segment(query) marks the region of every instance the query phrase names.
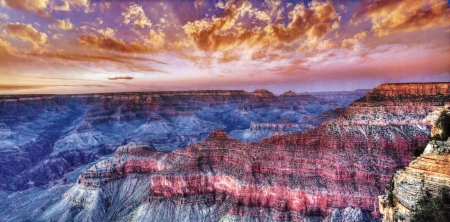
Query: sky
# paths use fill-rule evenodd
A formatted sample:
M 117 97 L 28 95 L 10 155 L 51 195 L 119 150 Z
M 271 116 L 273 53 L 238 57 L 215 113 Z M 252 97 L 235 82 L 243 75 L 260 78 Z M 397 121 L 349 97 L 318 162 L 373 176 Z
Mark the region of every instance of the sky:
M 340 91 L 373 88 L 382 83 L 397 82 L 429 82 L 450 81 L 450 11 L 449 2 L 445 0 L 363 0 L 359 1 L 341 0 L 314 0 L 302 1 L 280 0 L 251 1 L 231 0 L 210 1 L 204 0 L 166 0 L 160 1 L 130 0 L 0 0 L 0 94 L 49 94 L 116 92 L 243 89 L 249 91 L 257 89 L 267 89 L 275 93 L 282 93 L 289 90 L 297 92 L 316 91 Z

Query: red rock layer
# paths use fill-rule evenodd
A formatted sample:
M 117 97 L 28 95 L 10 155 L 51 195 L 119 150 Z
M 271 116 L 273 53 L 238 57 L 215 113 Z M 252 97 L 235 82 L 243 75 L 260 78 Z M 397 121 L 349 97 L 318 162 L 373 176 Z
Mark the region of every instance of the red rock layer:
M 125 175 L 131 173 L 147 173 L 151 177 L 150 194 L 149 200 L 172 198 L 183 198 L 200 195 L 227 196 L 233 199 L 237 206 L 228 213 L 237 214 L 246 213 L 241 206 L 264 207 L 274 208 L 279 211 L 304 214 L 310 212 L 326 212 L 333 208 L 359 207 L 365 210 L 377 211 L 377 199 L 396 170 L 408 164 L 411 160 L 411 151 L 414 145 L 425 145 L 431 128 L 430 123 L 424 120 L 428 113 L 450 100 L 449 83 L 444 84 L 426 84 L 426 88 L 418 84 L 407 85 L 412 89 L 406 89 L 404 84 L 382 85 L 352 105 L 337 119 L 326 122 L 316 129 L 293 135 L 274 136 L 256 143 L 244 143 L 231 139 L 221 130 L 211 134 L 207 140 L 169 154 L 163 154 L 137 148 L 132 152 L 127 151 L 115 156 L 113 160 L 100 163 L 80 176 L 78 183 L 88 186 L 99 186 L 110 181 L 120 179 Z M 180 204 L 189 204 L 180 200 Z M 424 90 L 418 92 L 419 87 Z
M 399 83 L 397 84 L 382 84 L 374 89 L 370 96 L 378 95 L 387 96 L 400 96 L 398 95 L 406 96 L 410 95 L 415 96 L 423 96 L 432 95 L 430 96 L 441 94 L 445 95 L 450 93 L 450 88 L 448 83 Z

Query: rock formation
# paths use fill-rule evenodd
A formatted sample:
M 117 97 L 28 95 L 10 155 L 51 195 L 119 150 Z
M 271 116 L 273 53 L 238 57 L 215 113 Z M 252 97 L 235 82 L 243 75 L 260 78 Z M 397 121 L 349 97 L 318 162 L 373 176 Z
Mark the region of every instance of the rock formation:
M 235 220 L 255 221 L 266 220 L 272 221 L 331 220 L 342 218 L 351 218 L 355 221 L 378 219 L 378 197 L 395 172 L 409 163 L 412 159 L 411 151 L 415 145 L 425 145 L 432 126 L 426 119 L 427 115 L 450 99 L 450 83 L 419 83 L 414 84 L 383 84 L 355 102 L 338 118 L 327 121 L 315 129 L 296 134 L 278 135 L 257 142 L 245 143 L 231 138 L 222 130 L 214 131 L 206 140 L 169 153 L 155 152 L 147 146 L 132 144 L 118 149 L 113 157 L 96 164 L 79 177 L 76 185 L 66 192 L 61 200 L 40 213 L 39 221 L 64 220 L 90 221 L 101 220 L 136 221 L 206 221 Z M 261 90 L 263 101 L 270 101 L 271 95 Z
M 431 141 L 427 146 L 424 153 L 404 169 L 398 171 L 394 176 L 390 185 L 387 189 L 385 195 L 379 196 L 380 206 L 380 211 L 383 215 L 383 221 L 410 221 L 412 215 L 418 210 L 417 201 L 425 195 L 435 196 L 441 187 L 445 187 L 450 188 L 450 170 L 448 166 L 450 165 L 450 142 Z
M 219 128 L 245 141 L 240 135 L 247 130 L 252 131 L 251 141 L 258 141 L 262 138 L 271 136 L 277 132 L 283 133 L 283 127 L 276 131 L 270 131 L 250 129 L 252 125 L 277 123 L 281 121 L 285 124 L 300 125 L 300 127 L 286 128 L 286 132 L 294 133 L 315 127 L 334 116 L 323 118 L 322 112 L 343 107 L 340 103 L 307 95 L 299 95 L 292 93 L 282 96 L 277 96 L 266 90 L 258 90 L 254 92 L 247 92 L 240 90 L 212 91 L 148 92 L 142 93 L 113 93 L 78 95 L 8 95 L 0 96 L 0 190 L 14 191 L 47 185 L 61 179 L 69 169 L 91 163 L 106 155 L 112 154 L 117 147 L 132 142 L 151 142 L 157 151 L 169 152 L 206 139 L 208 135 Z M 307 123 L 298 122 L 307 114 L 312 120 Z
M 392 221 L 410 221 L 412 216 L 418 209 L 418 200 L 426 195 L 435 196 L 442 187 L 450 188 L 450 137 L 448 141 L 430 141 L 421 155 L 410 163 L 407 167 L 396 172 L 386 189 L 384 195 L 379 196 L 380 211 L 383 215 L 383 221 L 389 222 Z M 450 107 L 447 103 L 445 107 L 439 108 L 434 112 L 429 115 L 427 119 L 432 122 L 436 120 L 439 113 L 446 111 L 450 111 Z M 432 135 L 440 130 L 436 127 L 433 127 Z

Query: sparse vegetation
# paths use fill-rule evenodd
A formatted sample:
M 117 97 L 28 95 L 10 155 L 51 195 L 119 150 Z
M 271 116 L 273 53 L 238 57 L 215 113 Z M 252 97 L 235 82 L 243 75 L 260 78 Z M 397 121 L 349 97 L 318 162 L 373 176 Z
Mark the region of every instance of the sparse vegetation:
M 394 185 L 394 179 L 392 178 L 389 182 L 387 186 L 386 187 L 388 202 L 388 203 L 390 207 L 394 207 L 393 195 Z
M 449 136 L 450 138 L 450 111 L 443 111 L 440 115 L 436 121 L 436 125 L 435 126 L 440 129 L 442 130 L 441 134 L 434 135 L 431 139 L 445 141 Z
M 443 186 L 439 191 L 438 195 L 433 197 L 428 193 L 418 201 L 418 210 L 412 217 L 411 221 L 416 222 L 430 222 L 434 221 L 445 222 L 450 222 L 450 199 L 449 190 Z
M 414 146 L 413 151 L 413 159 L 415 159 L 421 155 L 424 151 L 425 150 L 425 146 Z

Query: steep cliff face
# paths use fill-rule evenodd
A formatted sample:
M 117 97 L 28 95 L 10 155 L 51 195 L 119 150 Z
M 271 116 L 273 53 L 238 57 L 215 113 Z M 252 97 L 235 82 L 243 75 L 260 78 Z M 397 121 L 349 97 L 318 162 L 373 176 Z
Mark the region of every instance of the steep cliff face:
M 406 167 L 396 172 L 386 189 L 384 195 L 379 196 L 380 211 L 383 215 L 383 221 L 389 222 L 392 221 L 411 221 L 412 215 L 416 213 L 419 209 L 418 204 L 418 200 L 425 196 L 436 196 L 442 187 L 450 189 L 450 137 L 448 141 L 437 141 L 433 140 L 428 143 L 423 153 Z M 446 111 L 450 111 L 449 103 L 445 107 L 441 107 L 429 115 L 427 119 L 431 122 L 435 121 L 441 112 Z M 432 134 L 439 131 L 438 127 L 433 126 Z
M 388 188 L 385 195 L 379 196 L 380 204 L 380 211 L 383 215 L 383 221 L 410 221 L 411 217 L 418 209 L 418 200 L 426 195 L 436 196 L 441 187 L 445 187 L 450 188 L 450 171 L 449 167 L 450 161 L 450 141 L 446 142 L 431 141 L 422 155 L 413 161 L 404 169 L 398 171 L 394 176 L 391 184 Z
M 126 221 L 195 220 L 207 221 L 236 220 L 256 221 L 261 220 L 277 221 L 281 220 L 298 221 L 305 219 L 330 221 L 350 217 L 371 220 L 378 216 L 378 198 L 396 170 L 405 166 L 412 160 L 411 151 L 414 145 L 425 145 L 432 125 L 426 120 L 427 115 L 450 99 L 449 83 L 409 84 L 413 89 L 425 84 L 427 90 L 408 92 L 402 84 L 381 85 L 353 104 L 338 118 L 326 122 L 317 128 L 297 134 L 275 136 L 252 143 L 245 143 L 232 139 L 223 131 L 216 131 L 203 141 L 167 154 L 152 151 L 138 146 L 125 151 L 95 165 L 80 176 L 75 186 L 65 193 L 64 198 L 41 214 L 40 221 L 55 219 L 64 220 L 73 219 L 84 221 L 101 219 Z
M 377 87 L 377 90 L 373 92 L 373 97 L 374 95 L 387 96 L 412 96 L 416 95 L 429 96 L 434 96 L 440 94 L 447 94 L 449 90 L 448 84 L 444 83 L 428 83 L 424 84 L 410 83 L 401 83 L 397 84 L 383 84 Z
M 218 129 L 222 129 L 239 139 L 246 141 L 240 134 L 250 129 L 252 124 L 283 122 L 287 124 L 296 124 L 305 115 L 311 116 L 312 122 L 306 127 L 289 128 L 289 132 L 298 132 L 315 127 L 332 117 L 322 118 L 319 114 L 325 111 L 342 107 L 340 103 L 311 96 L 303 96 L 292 93 L 282 96 L 276 96 L 266 90 L 258 90 L 254 92 L 220 90 L 222 91 L 197 91 L 93 94 L 85 95 L 46 95 L 0 96 L 0 190 L 22 190 L 55 182 L 62 178 L 67 171 L 73 167 L 90 163 L 105 155 L 113 153 L 116 148 L 130 142 L 150 142 L 158 151 L 169 152 L 203 140 L 211 133 Z M 276 131 L 252 130 L 251 141 L 258 141 L 262 138 L 270 136 L 277 132 L 283 132 L 283 127 Z
M 244 142 L 254 142 L 259 141 L 263 138 L 270 137 L 277 134 L 291 134 L 313 129 L 322 123 L 328 120 L 332 120 L 342 114 L 345 110 L 345 108 L 338 108 L 336 109 L 332 109 L 322 112 L 316 116 L 306 114 L 302 116 L 302 118 L 296 122 L 293 122 L 291 119 L 284 117 L 281 118 L 275 122 L 262 122 L 252 122 L 249 129 L 245 130 L 235 130 L 230 133 L 230 137 L 237 139 Z

